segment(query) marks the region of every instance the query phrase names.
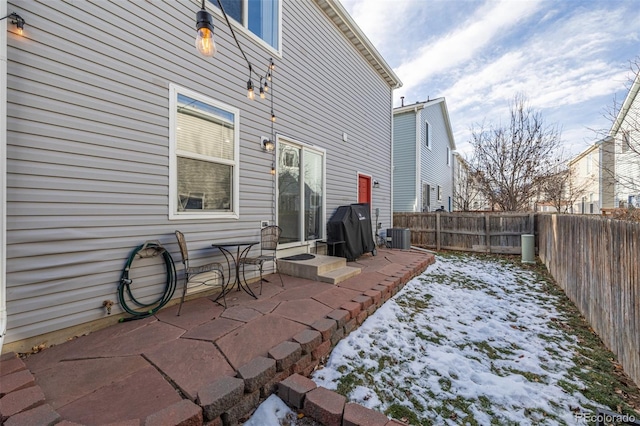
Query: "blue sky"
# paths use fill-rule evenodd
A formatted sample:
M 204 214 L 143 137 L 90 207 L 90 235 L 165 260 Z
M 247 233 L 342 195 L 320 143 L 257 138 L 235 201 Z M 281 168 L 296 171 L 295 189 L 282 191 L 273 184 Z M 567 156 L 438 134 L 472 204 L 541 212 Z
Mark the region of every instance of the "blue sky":
M 480 122 L 499 124 L 508 118 L 510 103 L 516 93 L 523 93 L 528 97 L 531 107 L 542 113 L 547 124 L 559 124 L 565 145 L 565 155 L 577 154 L 603 135 L 610 128 L 610 121 L 605 117 L 607 109 L 611 109 L 615 98 L 619 103 L 624 100 L 631 75 L 630 62 L 640 58 L 640 0 L 363 0 L 340 0 L 346 9 L 403 82 L 403 87 L 394 91 L 394 106 L 400 106 L 400 96 L 405 96 L 405 105 L 430 98 L 445 97 L 450 115 L 456 143 L 460 151 L 467 152 L 471 126 Z

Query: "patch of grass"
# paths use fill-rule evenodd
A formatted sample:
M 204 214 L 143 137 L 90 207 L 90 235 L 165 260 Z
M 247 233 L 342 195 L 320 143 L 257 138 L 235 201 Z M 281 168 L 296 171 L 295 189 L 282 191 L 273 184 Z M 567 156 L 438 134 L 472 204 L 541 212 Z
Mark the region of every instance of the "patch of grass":
M 396 365 L 398 362 L 395 358 L 387 355 L 382 355 L 378 360 L 378 371 L 382 371 L 386 366 L 389 366 Z
M 357 367 L 356 369 L 346 374 L 342 375 L 338 381 L 337 386 L 336 392 L 346 397 L 357 387 L 365 384 L 363 378 L 367 376 L 367 372 L 365 371 L 363 367 Z
M 441 377 L 438 381 L 442 390 L 446 392 L 450 391 L 452 384 L 450 379 L 445 377 Z
M 404 297 L 396 300 L 397 304 L 402 307 L 414 310 L 422 310 L 426 309 L 429 305 L 428 304 L 429 300 L 434 296 L 427 294 L 422 298 L 408 297 Z
M 510 373 L 523 376 L 526 379 L 531 382 L 542 383 L 546 384 L 548 381 L 546 377 L 533 373 L 528 371 L 520 370 L 510 367 L 511 368 L 506 368 L 506 371 L 510 372 Z
M 475 419 L 471 410 L 471 406 L 475 403 L 471 400 L 468 400 L 458 395 L 455 399 L 450 399 L 444 400 L 442 405 L 439 407 L 440 409 L 439 413 L 443 418 L 452 420 L 456 424 L 460 424 L 476 426 L 480 426 L 480 423 Z M 460 416 L 460 412 L 464 413 L 464 416 Z
M 416 425 L 420 424 L 420 420 L 413 409 L 407 407 L 396 403 L 394 403 L 385 410 L 385 414 L 390 417 L 396 419 L 401 420 L 405 419 L 412 425 Z
M 488 356 L 491 360 L 502 359 L 499 355 L 499 351 L 498 351 L 485 341 L 481 341 L 479 342 L 473 342 L 473 345 L 479 350 Z
M 421 332 L 422 331 L 417 331 L 416 333 L 416 337 L 428 342 L 436 344 L 440 344 L 442 340 L 442 339 L 446 339 L 446 336 L 436 331 L 430 331 L 434 334 L 432 335 L 427 335 Z

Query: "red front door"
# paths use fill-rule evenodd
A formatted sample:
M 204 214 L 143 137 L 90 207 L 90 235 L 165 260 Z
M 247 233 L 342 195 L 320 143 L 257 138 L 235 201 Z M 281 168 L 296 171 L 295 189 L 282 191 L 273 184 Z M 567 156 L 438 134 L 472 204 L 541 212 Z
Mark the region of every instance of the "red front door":
M 358 174 L 358 203 L 367 203 L 371 205 L 371 177 L 369 176 Z

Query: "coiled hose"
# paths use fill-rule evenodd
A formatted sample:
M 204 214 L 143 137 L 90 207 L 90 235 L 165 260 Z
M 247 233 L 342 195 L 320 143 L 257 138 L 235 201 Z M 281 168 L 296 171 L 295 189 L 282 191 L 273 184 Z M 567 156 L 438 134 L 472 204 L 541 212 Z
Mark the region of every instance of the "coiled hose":
M 177 275 L 175 265 L 169 252 L 157 241 L 148 241 L 133 250 L 129 256 L 122 272 L 118 288 L 118 300 L 123 310 L 132 315 L 132 317 L 126 318 L 121 318 L 120 322 L 145 318 L 155 314 L 158 311 L 171 299 L 176 289 Z M 129 278 L 129 272 L 133 263 L 136 258 L 145 258 L 158 256 L 162 255 L 165 264 L 166 276 L 165 288 L 160 298 L 150 303 L 146 304 L 141 302 L 135 298 L 131 290 L 132 279 Z M 124 298 L 125 290 L 131 302 L 137 305 L 138 310 L 130 308 Z

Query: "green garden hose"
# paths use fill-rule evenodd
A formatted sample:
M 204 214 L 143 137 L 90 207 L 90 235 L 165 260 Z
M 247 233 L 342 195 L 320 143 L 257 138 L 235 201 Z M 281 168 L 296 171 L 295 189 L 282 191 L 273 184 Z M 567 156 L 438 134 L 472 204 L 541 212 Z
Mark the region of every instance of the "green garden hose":
M 169 252 L 157 241 L 148 241 L 133 250 L 129 256 L 122 272 L 118 288 L 118 300 L 123 310 L 132 315 L 132 317 L 126 318 L 121 318 L 120 322 L 145 318 L 155 314 L 158 311 L 171 299 L 176 289 L 177 275 L 174 262 Z M 138 301 L 134 296 L 132 292 L 131 287 L 133 280 L 129 278 L 129 272 L 135 259 L 140 258 L 154 257 L 162 255 L 165 264 L 166 276 L 165 288 L 160 298 L 148 304 Z M 138 310 L 130 308 L 124 298 L 125 290 L 131 302 L 137 305 Z

